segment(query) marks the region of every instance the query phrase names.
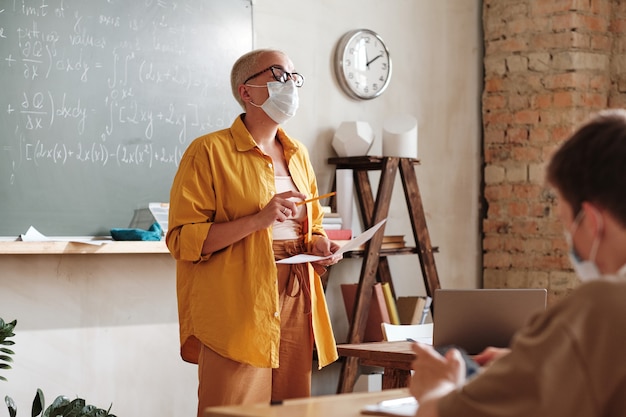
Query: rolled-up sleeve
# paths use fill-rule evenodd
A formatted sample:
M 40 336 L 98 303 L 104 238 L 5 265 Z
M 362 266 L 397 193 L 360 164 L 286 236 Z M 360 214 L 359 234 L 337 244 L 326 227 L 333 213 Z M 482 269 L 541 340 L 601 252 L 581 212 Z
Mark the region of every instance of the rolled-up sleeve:
M 202 161 L 195 157 L 183 157 L 180 167 L 174 179 L 170 195 L 169 226 L 166 241 L 168 248 L 175 259 L 179 260 L 195 262 L 208 259 L 210 254 L 202 256 L 202 247 L 215 218 L 216 200 L 210 168 L 206 161 Z M 197 154 L 194 149 L 189 148 L 188 153 Z

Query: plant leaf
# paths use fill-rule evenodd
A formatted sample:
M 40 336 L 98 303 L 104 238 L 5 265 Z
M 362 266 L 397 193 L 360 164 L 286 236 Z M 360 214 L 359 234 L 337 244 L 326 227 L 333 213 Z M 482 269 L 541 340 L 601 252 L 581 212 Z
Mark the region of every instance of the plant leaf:
M 17 324 L 17 320 L 13 320 L 13 321 L 9 323 L 5 323 L 1 318 L 0 321 L 0 335 L 12 335 L 13 330 Z
M 13 330 L 17 322 L 15 319 L 11 322 L 7 323 L 2 319 L 0 319 L 0 346 L 7 346 L 14 345 L 15 341 L 7 340 L 7 338 L 14 336 Z M 12 355 L 15 353 L 13 351 L 7 348 L 0 348 L 0 352 L 5 354 L 0 354 L 0 369 L 4 370 L 12 368 L 8 363 L 14 360 L 8 355 Z M 0 380 L 7 381 L 5 377 L 0 376 Z
M 79 417 L 80 415 L 80 410 L 82 410 L 85 405 L 85 400 L 80 398 L 77 398 L 71 402 L 65 409 L 65 411 L 63 415 L 65 417 Z
M 17 408 L 14 401 L 11 397 L 7 396 L 5 396 L 5 402 L 8 408 L 10 417 L 15 417 L 17 412 Z
M 70 402 L 69 398 L 64 396 L 58 396 L 50 406 L 49 406 L 44 415 L 46 417 L 54 417 L 63 416 L 64 411 L 68 405 L 69 406 Z
M 98 410 L 98 408 L 92 405 L 86 405 L 86 406 L 82 408 L 79 415 L 82 417 L 93 417 L 97 414 L 95 414 Z
M 31 417 L 36 417 L 40 415 L 44 409 L 45 407 L 45 398 L 43 393 L 41 389 L 37 389 L 37 392 L 33 401 L 31 413 Z

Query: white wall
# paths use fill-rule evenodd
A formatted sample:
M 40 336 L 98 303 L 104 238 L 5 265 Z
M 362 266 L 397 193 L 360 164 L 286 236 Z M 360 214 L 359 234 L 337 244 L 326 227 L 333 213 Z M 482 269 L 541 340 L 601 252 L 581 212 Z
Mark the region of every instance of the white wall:
M 334 167 L 327 164 L 327 159 L 335 154 L 331 144 L 334 131 L 343 120 L 363 120 L 369 122 L 377 135 L 369 155 L 382 154 L 382 124 L 386 117 L 399 113 L 409 113 L 417 118 L 419 126 L 418 150 L 421 163 L 416 169 L 432 244 L 440 249 L 435 259 L 442 287 L 476 287 L 480 285 L 481 254 L 479 228 L 479 204 L 481 173 L 481 129 L 480 100 L 482 88 L 482 55 L 481 4 L 480 0 L 360 0 L 342 1 L 324 0 L 301 2 L 288 7 L 277 1 L 256 0 L 255 5 L 255 46 L 282 49 L 290 56 L 297 70 L 305 75 L 306 82 L 300 93 L 300 108 L 295 118 L 286 125 L 286 130 L 309 146 L 321 191 L 330 191 Z M 380 97 L 370 101 L 354 101 L 342 93 L 334 76 L 333 65 L 335 44 L 343 34 L 355 28 L 369 28 L 380 34 L 389 48 L 393 66 L 392 82 Z M 347 260 L 333 269 L 327 294 L 338 340 L 344 342 L 348 326 L 338 288 L 339 282 L 357 282 L 360 271 L 360 260 Z M 408 295 L 424 294 L 417 256 L 398 256 L 389 259 L 397 293 Z M 412 241 L 404 194 L 397 177 L 385 234 L 402 234 Z M 356 213 L 354 227 L 360 227 Z M 371 174 L 374 182 L 378 175 Z
M 482 86 L 481 2 L 477 0 L 323 0 L 288 2 L 273 0 L 255 0 L 254 5 L 255 46 L 280 48 L 289 54 L 298 71 L 306 76 L 306 85 L 301 91 L 301 109 L 285 128 L 309 147 L 322 192 L 329 190 L 334 169 L 325 162 L 335 154 L 330 144 L 334 130 L 344 120 L 363 120 L 370 123 L 378 136 L 369 154 L 381 154 L 381 125 L 387 116 L 400 112 L 412 114 L 419 120 L 419 156 L 423 164 L 416 168 L 432 242 L 441 249 L 435 256 L 442 287 L 477 287 L 480 279 L 479 193 L 481 169 L 480 97 Z M 20 408 L 20 415 L 28 414 L 36 388 L 41 387 L 50 402 L 58 394 L 78 395 L 103 408 L 111 403 L 117 416 L 190 416 L 195 414 L 196 367 L 183 363 L 179 357 L 173 261 L 166 255 L 0 255 L 0 317 L 9 320 L 18 318 L 14 370 L 2 372 L 10 382 L 0 382 L 0 395 L 12 395 Z M 372 101 L 357 102 L 342 95 L 334 78 L 332 66 L 335 43 L 346 31 L 362 27 L 373 29 L 385 39 L 393 59 L 393 78 L 385 94 Z M 338 288 L 340 282 L 355 282 L 360 274 L 360 261 L 347 259 L 333 269 L 327 293 L 338 342 L 346 341 L 347 323 Z M 390 258 L 397 293 L 407 295 L 423 294 L 416 255 Z M 398 180 L 385 233 L 411 235 L 402 191 Z M 335 391 L 337 365 L 313 376 L 315 393 L 329 393 Z
M 28 415 L 37 388 L 41 388 L 49 405 L 58 395 L 84 398 L 91 404 L 106 408 L 112 403 L 112 412 L 119 416 L 192 416 L 196 397 L 196 367 L 179 360 L 174 261 L 169 254 L 99 254 L 95 255 L 0 255 L 0 316 L 6 321 L 16 320 L 13 369 L 0 372 L 9 382 L 0 382 L 0 396 L 12 396 L 20 410 L 18 416 Z

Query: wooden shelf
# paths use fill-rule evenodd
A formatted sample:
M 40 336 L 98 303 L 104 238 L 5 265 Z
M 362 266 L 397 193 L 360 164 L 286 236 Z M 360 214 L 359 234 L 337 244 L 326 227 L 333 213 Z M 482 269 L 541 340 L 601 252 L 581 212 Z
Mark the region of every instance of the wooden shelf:
M 433 254 L 439 250 L 431 244 L 414 166 L 420 162 L 416 159 L 410 158 L 367 156 L 331 158 L 327 161 L 338 169 L 353 169 L 354 185 L 364 230 L 387 218 L 389 210 L 394 182 L 398 172 L 401 178 L 414 240 L 417 247 L 383 248 L 384 234 L 384 227 L 373 236 L 365 250 L 346 253 L 346 257 L 363 257 L 352 321 L 348 337 L 351 344 L 362 343 L 371 299 L 371 287 L 376 282 L 388 283 L 393 297 L 396 297 L 388 261 L 388 255 L 417 254 L 427 295 L 432 297 L 435 291 L 440 285 Z M 343 364 L 339 380 L 338 393 L 351 392 L 358 373 L 358 359 L 349 355 Z M 374 170 L 380 171 L 378 188 L 375 198 L 367 172 Z
M 387 158 L 380 156 L 357 156 L 355 157 L 336 157 L 328 159 L 328 163 L 336 166 L 336 169 L 345 169 L 368 170 L 381 170 Z M 420 163 L 419 159 L 407 158 L 402 158 L 411 165 L 416 165 Z
M 68 254 L 72 255 L 77 254 L 170 254 L 164 241 L 113 241 L 99 245 L 66 241 L 29 242 L 17 241 L 0 241 L 0 255 L 47 255 Z
M 393 249 L 380 249 L 379 254 L 380 257 L 386 256 L 397 255 L 404 255 L 417 254 L 419 253 L 419 249 L 415 247 L 410 247 L 406 247 Z M 360 250 L 358 251 L 351 251 L 344 253 L 344 258 L 361 258 L 365 256 L 365 251 Z M 432 250 L 433 254 L 438 252 L 438 247 L 433 247 Z

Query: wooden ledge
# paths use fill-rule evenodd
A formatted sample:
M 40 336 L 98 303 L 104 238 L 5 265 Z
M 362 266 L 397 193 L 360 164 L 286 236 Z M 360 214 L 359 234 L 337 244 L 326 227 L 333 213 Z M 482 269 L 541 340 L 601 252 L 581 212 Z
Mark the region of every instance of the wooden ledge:
M 98 245 L 77 242 L 67 241 L 26 242 L 20 241 L 4 241 L 0 240 L 0 255 L 29 255 L 82 254 L 170 254 L 164 241 L 112 241 Z

